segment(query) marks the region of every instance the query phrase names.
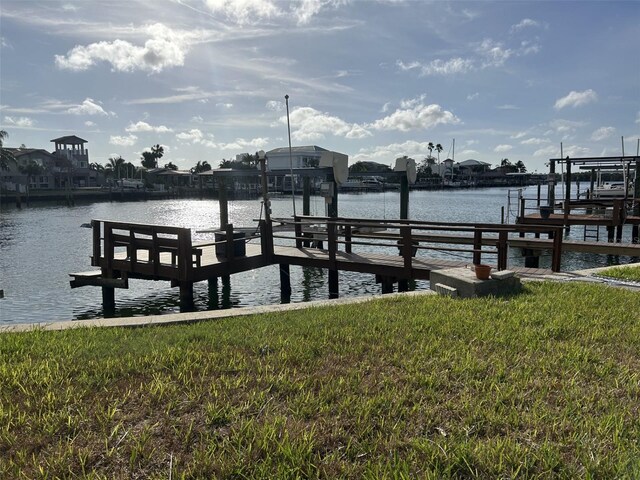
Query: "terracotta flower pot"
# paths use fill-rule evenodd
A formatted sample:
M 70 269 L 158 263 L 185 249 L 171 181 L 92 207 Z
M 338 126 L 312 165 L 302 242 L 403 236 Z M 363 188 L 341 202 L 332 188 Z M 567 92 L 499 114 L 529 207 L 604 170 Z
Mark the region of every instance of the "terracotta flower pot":
M 480 280 L 485 280 L 489 279 L 492 267 L 489 265 L 480 264 L 474 266 L 475 274 L 476 274 L 476 278 Z

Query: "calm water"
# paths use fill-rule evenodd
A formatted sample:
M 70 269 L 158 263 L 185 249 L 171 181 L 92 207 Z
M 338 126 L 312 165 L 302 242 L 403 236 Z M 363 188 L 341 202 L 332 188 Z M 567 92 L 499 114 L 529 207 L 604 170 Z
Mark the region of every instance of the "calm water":
M 194 231 L 219 225 L 218 201 L 184 199 L 130 202 L 97 203 L 72 207 L 52 205 L 18 209 L 5 205 L 0 213 L 0 288 L 5 290 L 5 298 L 0 300 L 0 324 L 94 318 L 103 316 L 100 287 L 86 287 L 70 290 L 68 273 L 90 270 L 91 230 L 80 226 L 94 219 L 162 224 L 189 227 Z M 411 191 L 410 204 L 410 218 L 418 220 L 468 222 L 500 222 L 500 209 L 507 204 L 507 190 L 498 188 L 457 191 Z M 279 279 L 277 265 L 232 276 L 230 289 L 219 284 L 218 292 L 210 297 L 206 282 L 195 284 L 194 293 L 197 310 L 254 305 L 275 304 L 280 302 Z M 131 280 L 129 290 L 116 290 L 116 315 L 123 316 L 178 312 L 178 290 L 170 288 L 169 283 Z M 339 215 L 347 217 L 376 218 L 397 218 L 399 214 L 399 194 L 395 192 L 341 195 L 339 199 Z M 322 270 L 291 267 L 292 302 L 327 298 L 327 274 Z M 371 275 L 341 272 L 340 295 L 347 296 L 380 293 Z M 229 206 L 229 220 L 237 226 L 251 226 L 260 215 L 260 202 L 256 200 L 232 201 Z M 599 266 L 618 260 L 595 255 L 576 255 L 563 256 L 563 269 Z M 292 214 L 291 198 L 274 198 L 272 202 L 273 217 L 286 217 Z M 311 215 L 325 215 L 324 198 L 311 197 Z M 514 250 L 509 257 L 510 265 L 521 265 L 522 260 Z M 212 240 L 212 234 L 193 234 L 196 241 Z M 578 239 L 583 233 L 579 226 L 571 231 Z M 529 187 L 525 194 L 532 197 L 536 192 L 535 187 Z M 541 267 L 548 267 L 550 259 L 542 257 Z M 417 289 L 428 288 L 428 282 L 418 282 Z M 301 199 L 295 205 L 299 214 L 302 210 Z M 625 257 L 619 257 L 622 264 L 630 260 Z

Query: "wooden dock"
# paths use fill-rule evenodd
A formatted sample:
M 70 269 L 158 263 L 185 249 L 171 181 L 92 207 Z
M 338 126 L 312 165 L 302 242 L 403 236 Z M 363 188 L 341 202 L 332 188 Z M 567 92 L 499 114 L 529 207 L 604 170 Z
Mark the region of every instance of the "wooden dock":
M 541 276 L 560 271 L 562 250 L 640 256 L 640 245 L 564 241 L 561 226 L 444 223 L 403 220 L 378 220 L 300 216 L 271 222 L 261 220 L 255 233 L 235 232 L 232 225 L 217 232 L 215 241 L 193 244 L 189 228 L 92 220 L 93 252 L 91 264 L 99 269 L 87 272 L 72 273 L 71 287 L 98 286 L 102 288 L 104 310 L 115 309 L 115 289 L 128 288 L 129 279 L 168 281 L 175 287 L 179 287 L 181 310 L 193 309 L 193 283 L 206 280 L 216 286 L 218 278 L 271 265 L 279 265 L 282 298 L 286 299 L 291 296 L 290 265 L 328 269 L 329 275 L 329 298 L 337 298 L 339 294 L 339 271 L 348 271 L 374 275 L 384 294 L 391 292 L 396 284 L 399 291 L 407 291 L 409 280 L 429 280 L 431 271 L 490 262 L 497 270 L 511 269 L 523 276 Z M 508 267 L 508 250 L 513 247 L 551 251 L 552 269 Z M 552 234 L 553 239 L 542 239 L 540 234 Z M 456 259 L 442 258 L 448 253 Z

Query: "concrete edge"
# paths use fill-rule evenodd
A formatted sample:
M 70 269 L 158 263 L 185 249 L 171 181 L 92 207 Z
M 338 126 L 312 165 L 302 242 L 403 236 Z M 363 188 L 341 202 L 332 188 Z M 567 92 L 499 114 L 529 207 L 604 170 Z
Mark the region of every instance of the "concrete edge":
M 223 310 L 214 310 L 135 317 L 122 317 L 31 323 L 26 323 L 0 326 L 0 333 L 15 333 L 41 330 L 46 331 L 56 331 L 77 328 L 112 327 L 137 327 L 189 323 L 261 314 L 282 312 L 338 305 L 357 304 L 372 301 L 383 298 L 392 298 L 396 296 L 411 296 L 434 295 L 438 294 L 433 290 L 421 290 L 419 291 L 351 297 L 328 300 L 318 300 L 307 302 L 249 307 Z M 601 281 L 605 284 L 604 279 L 593 277 L 594 273 L 612 268 L 631 266 L 640 266 L 640 262 L 629 264 L 594 268 L 568 272 L 562 272 L 544 276 L 540 278 L 521 278 L 522 282 L 535 281 Z
M 306 302 L 248 307 L 243 307 L 234 309 L 214 310 L 133 317 L 125 317 L 103 318 L 84 320 L 73 320 L 49 322 L 27 323 L 0 326 L 0 333 L 14 333 L 36 331 L 57 331 L 78 328 L 123 327 L 139 327 L 159 325 L 185 324 L 205 321 L 247 316 L 252 315 L 283 312 L 340 305 L 356 304 L 401 296 L 414 296 L 435 295 L 435 291 L 427 290 L 397 293 L 383 295 L 379 294 L 366 296 L 350 297 L 328 300 L 318 300 Z

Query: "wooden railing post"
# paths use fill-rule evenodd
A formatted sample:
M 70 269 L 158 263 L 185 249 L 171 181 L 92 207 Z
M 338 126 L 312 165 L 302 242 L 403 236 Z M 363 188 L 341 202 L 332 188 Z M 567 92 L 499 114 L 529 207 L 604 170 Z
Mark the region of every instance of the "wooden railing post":
M 336 225 L 334 219 L 329 219 L 327 222 L 327 239 L 329 255 L 329 263 L 331 269 L 336 269 L 337 238 L 336 231 Z
M 400 229 L 402 245 L 402 253 L 405 273 L 407 277 L 411 277 L 412 259 L 412 230 L 410 225 L 402 225 Z
M 474 233 L 473 250 L 474 248 L 473 257 L 473 265 L 477 265 L 481 263 L 481 259 L 482 237 L 482 230 L 478 228 L 474 228 Z
M 93 239 L 92 251 L 91 266 L 99 266 L 100 259 L 102 250 L 101 239 L 101 222 L 98 220 L 91 220 Z
M 186 228 L 180 230 L 178 236 L 178 257 L 179 277 L 181 281 L 185 282 L 190 279 L 193 265 L 192 254 L 192 249 L 191 230 Z
M 129 232 L 129 243 L 127 246 L 127 252 L 129 259 L 131 267 L 131 272 L 135 272 L 136 268 L 137 260 L 137 248 L 136 241 L 135 232 L 132 228 Z
M 348 253 L 352 253 L 352 243 L 351 245 L 352 237 L 351 224 L 346 224 L 348 225 L 345 225 L 344 235 L 345 239 L 345 252 Z
M 293 217 L 294 221 L 294 231 L 296 248 L 302 248 L 303 244 L 302 237 L 302 227 L 301 220 L 299 216 L 295 216 Z
M 552 272 L 561 272 L 562 243 L 563 237 L 562 228 L 556 228 L 554 232 L 553 244 L 552 259 Z
M 234 238 L 233 234 L 234 234 L 233 224 L 227 224 L 225 229 L 226 243 L 226 258 L 231 261 L 234 257 L 235 252 L 234 249 L 235 245 Z
M 113 242 L 112 233 L 113 228 L 110 222 L 104 222 L 104 254 L 106 269 L 110 272 L 112 270 L 114 255 L 114 246 Z
M 507 270 L 508 246 L 507 242 L 508 238 L 508 233 L 506 230 L 502 230 L 499 232 L 498 247 L 498 270 Z

